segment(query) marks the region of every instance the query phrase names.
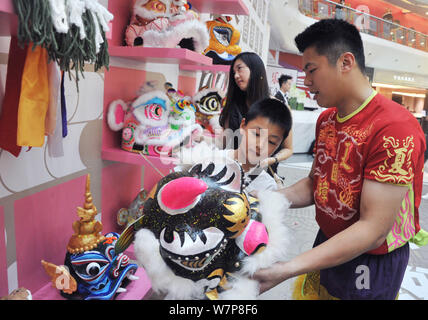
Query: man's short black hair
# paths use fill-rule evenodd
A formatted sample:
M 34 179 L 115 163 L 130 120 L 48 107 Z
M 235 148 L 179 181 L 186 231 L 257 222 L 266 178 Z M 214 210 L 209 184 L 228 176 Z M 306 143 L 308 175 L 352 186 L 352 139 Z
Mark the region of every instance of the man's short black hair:
M 288 75 L 284 75 L 284 74 L 280 76 L 278 80 L 280 88 L 282 85 L 282 84 L 291 79 L 292 79 L 292 77 Z
M 281 102 L 277 99 L 270 98 L 266 98 L 258 101 L 256 103 L 252 104 L 245 118 L 245 126 L 251 121 L 258 117 L 268 118 L 270 123 L 277 125 L 284 129 L 284 133 L 283 140 L 285 140 L 289 134 L 292 126 L 292 117 L 291 112 L 288 107 Z
M 335 65 L 340 55 L 346 52 L 351 52 L 355 57 L 358 66 L 361 72 L 364 73 L 365 67 L 365 60 L 363 44 L 359 31 L 355 26 L 341 19 L 323 19 L 311 25 L 295 37 L 295 42 L 299 51 L 302 53 L 309 47 L 314 47 L 318 54 L 326 56 L 331 65 Z

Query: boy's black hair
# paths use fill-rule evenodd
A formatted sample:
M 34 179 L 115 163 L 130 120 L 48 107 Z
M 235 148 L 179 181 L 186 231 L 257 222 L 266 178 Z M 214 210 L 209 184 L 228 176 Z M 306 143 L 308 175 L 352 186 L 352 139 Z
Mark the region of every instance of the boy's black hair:
M 295 37 L 295 42 L 299 51 L 302 53 L 309 47 L 314 47 L 318 54 L 326 56 L 331 65 L 335 65 L 340 55 L 346 52 L 351 52 L 355 57 L 358 66 L 361 72 L 365 73 L 365 60 L 363 44 L 359 31 L 355 26 L 341 19 L 323 19 L 311 25 Z
M 245 118 L 245 126 L 251 121 L 258 117 L 263 117 L 269 119 L 269 122 L 278 126 L 284 129 L 284 135 L 282 140 L 283 141 L 287 138 L 291 129 L 292 125 L 292 117 L 291 112 L 288 107 L 284 105 L 281 101 L 271 98 L 267 98 L 258 101 L 251 106 Z M 281 149 L 282 141 L 281 143 L 279 148 Z
M 280 88 L 282 85 L 282 84 L 291 79 L 292 79 L 292 77 L 288 75 L 284 75 L 284 74 L 280 76 L 278 80 Z

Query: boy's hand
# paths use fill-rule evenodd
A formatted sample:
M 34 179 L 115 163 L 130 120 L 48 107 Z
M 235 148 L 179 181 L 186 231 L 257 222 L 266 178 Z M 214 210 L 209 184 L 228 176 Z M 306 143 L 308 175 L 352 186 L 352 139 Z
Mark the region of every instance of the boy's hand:
M 274 164 L 276 161 L 277 160 L 273 157 L 269 157 L 259 162 L 259 166 L 264 169 L 268 167 L 270 165 Z

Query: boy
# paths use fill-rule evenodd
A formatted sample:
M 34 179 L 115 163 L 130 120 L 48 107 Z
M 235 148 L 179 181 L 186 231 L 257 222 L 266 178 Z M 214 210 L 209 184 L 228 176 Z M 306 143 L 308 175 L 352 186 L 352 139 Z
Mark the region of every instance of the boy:
M 241 163 L 248 184 L 246 188 L 247 193 L 256 190 L 272 190 L 277 189 L 277 184 L 273 178 L 264 170 L 259 165 L 261 161 L 269 157 L 275 157 L 275 153 L 280 150 L 283 142 L 289 134 L 292 126 L 292 117 L 289 109 L 276 99 L 268 99 L 260 100 L 252 105 L 249 109 L 246 118 L 242 119 L 240 127 L 240 132 L 242 139 L 238 149 L 226 151 L 236 160 Z
M 421 198 L 425 138 L 420 126 L 413 116 L 401 106 L 376 93 L 371 87 L 364 74 L 365 66 L 363 45 L 359 31 L 352 25 L 339 19 L 325 19 L 313 24 L 295 38 L 298 49 L 303 53 L 303 64 L 306 75 L 305 82 L 319 105 L 328 109 L 321 114 L 317 122 L 316 133 L 315 156 L 310 175 L 290 187 L 280 190 L 295 208 L 315 204 L 316 220 L 320 228 L 314 244 L 314 248 L 286 262 L 280 262 L 267 269 L 259 270 L 254 276 L 260 283 L 262 292 L 291 277 L 307 274 L 301 282 L 302 287 L 295 291 L 304 299 L 310 295 L 325 299 L 396 299 L 409 258 L 409 240 L 421 246 L 428 242 L 428 236 L 419 225 L 419 206 Z
M 276 152 L 280 151 L 284 140 L 288 137 L 292 126 L 292 118 L 290 110 L 282 103 L 276 99 L 267 98 L 258 101 L 250 107 L 246 117 L 242 119 L 239 130 L 242 139 L 240 144 L 236 150 L 220 150 L 203 142 L 190 149 L 190 153 L 184 153 L 181 157 L 181 162 L 188 165 L 204 158 L 232 158 L 240 163 L 245 174 L 246 192 L 277 189 L 277 184 L 272 176 L 260 167 L 260 162 L 270 157 L 275 157 Z M 181 170 L 185 167 L 180 167 L 175 170 Z

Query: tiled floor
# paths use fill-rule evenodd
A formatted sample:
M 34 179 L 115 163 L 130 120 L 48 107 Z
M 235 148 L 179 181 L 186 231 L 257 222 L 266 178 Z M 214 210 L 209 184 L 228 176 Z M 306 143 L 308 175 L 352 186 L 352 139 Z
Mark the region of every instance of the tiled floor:
M 410 243 L 410 257 L 409 262 L 401 288 L 399 298 L 401 300 L 428 300 L 428 246 L 419 247 Z M 300 209 L 290 209 L 286 222 L 292 233 L 295 245 L 294 247 L 290 248 L 289 257 L 291 258 L 311 248 L 318 228 L 314 218 L 315 214 L 314 206 Z M 312 157 L 305 154 L 296 154 L 279 166 L 278 173 L 285 178 L 286 185 L 290 185 L 307 175 L 312 164 Z M 292 288 L 295 278 L 285 281 L 276 287 L 261 295 L 261 299 L 290 299 Z M 420 210 L 420 224 L 423 229 L 428 231 L 428 174 L 424 177 L 423 195 L 427 195 L 421 202 Z M 428 163 L 425 168 L 427 173 L 428 171 Z

